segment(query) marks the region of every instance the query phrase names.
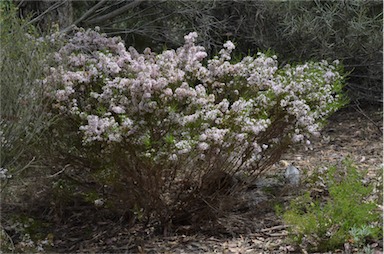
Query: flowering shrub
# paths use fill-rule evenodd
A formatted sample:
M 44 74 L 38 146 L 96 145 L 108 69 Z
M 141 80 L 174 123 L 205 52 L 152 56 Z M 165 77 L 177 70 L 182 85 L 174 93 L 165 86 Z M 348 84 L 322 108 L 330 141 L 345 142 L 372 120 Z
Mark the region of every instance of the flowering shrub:
M 342 106 L 345 101 L 340 94 L 343 79 L 336 61 L 333 66 L 325 61 L 316 63 L 312 62 L 294 66 L 287 65 L 279 70 L 276 57 L 260 53 L 255 57 L 248 56 L 237 62 L 232 61 L 231 54 L 235 46 L 231 41 L 226 42 L 219 54 L 212 59 L 208 59 L 204 48 L 194 44 L 197 34 L 193 32 L 185 36 L 185 45 L 175 50 L 167 50 L 160 54 L 153 53 L 148 47 L 142 55 L 130 46 L 127 50 L 119 38 L 108 38 L 93 30 L 84 31 L 80 30 L 55 55 L 58 65 L 50 69 L 50 73 L 43 81 L 50 90 L 49 96 L 55 100 L 52 110 L 76 123 L 84 147 L 96 149 L 109 169 L 113 168 L 128 176 L 124 179 L 146 191 L 144 186 L 156 189 L 155 200 L 168 206 L 175 199 L 165 194 L 184 180 L 192 183 L 192 189 L 201 187 L 202 179 L 210 172 L 217 170 L 231 174 L 241 171 L 257 176 L 278 160 L 283 151 L 293 142 L 302 142 L 308 146 L 311 135 L 317 135 L 322 123 L 326 117 Z M 68 64 L 61 64 L 65 58 Z

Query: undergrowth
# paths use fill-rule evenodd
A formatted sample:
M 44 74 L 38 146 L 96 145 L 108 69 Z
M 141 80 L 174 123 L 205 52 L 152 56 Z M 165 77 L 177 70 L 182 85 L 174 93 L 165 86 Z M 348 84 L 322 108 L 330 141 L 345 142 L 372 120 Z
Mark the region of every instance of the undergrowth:
M 309 190 L 295 199 L 291 201 L 289 208 L 281 214 L 285 223 L 290 226 L 290 240 L 304 249 L 314 251 L 331 251 L 341 247 L 348 242 L 357 248 L 361 248 L 371 241 L 382 239 L 382 230 L 381 215 L 377 208 L 377 200 L 372 198 L 374 195 L 374 184 L 364 183 L 364 171 L 360 171 L 349 159 L 344 159 L 341 166 L 333 166 L 322 172 L 320 171 L 315 174 L 313 180 L 313 185 L 322 185 L 326 187 L 322 195 L 314 195 L 313 191 Z

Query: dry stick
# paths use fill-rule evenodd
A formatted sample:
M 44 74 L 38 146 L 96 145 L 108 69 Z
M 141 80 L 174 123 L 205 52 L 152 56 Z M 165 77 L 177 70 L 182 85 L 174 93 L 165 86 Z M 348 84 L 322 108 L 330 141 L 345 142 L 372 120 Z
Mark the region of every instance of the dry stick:
M 90 25 L 103 22 L 104 21 L 110 19 L 123 13 L 128 10 L 133 8 L 140 4 L 143 1 L 139 0 L 135 0 L 127 4 L 122 7 L 111 12 L 102 16 L 94 18 L 94 19 L 86 21 L 86 24 Z
M 280 225 L 272 227 L 263 229 L 259 230 L 262 232 L 267 232 L 275 230 L 279 230 L 288 228 L 288 226 L 286 225 Z
M 375 123 L 370 117 L 366 115 L 359 105 L 357 101 L 355 104 L 356 107 L 354 108 L 358 110 L 355 110 L 361 114 L 373 124 L 377 129 L 380 134 L 383 134 L 383 132 L 380 127 L 380 126 Z
M 121 23 L 129 20 L 133 20 L 135 18 L 140 17 L 142 19 L 148 16 L 155 16 L 151 14 L 153 13 L 147 14 L 141 14 L 150 9 L 150 7 L 149 7 L 145 8 L 143 8 L 140 10 L 127 17 L 122 18 L 124 19 L 115 20 L 111 22 L 108 23 L 109 26 L 111 26 L 117 23 Z
M 31 20 L 25 25 L 23 26 L 29 25 L 42 19 L 45 14 L 57 8 L 66 3 L 66 1 L 61 1 L 63 2 L 58 2 L 54 5 L 50 6 L 49 8 L 39 15 L 33 19 Z
M 72 30 L 76 25 L 82 21 L 87 18 L 94 12 L 102 5 L 108 0 L 102 0 L 100 1 L 90 9 L 82 16 L 74 22 L 71 25 L 60 31 L 62 33 L 66 33 Z
M 284 232 L 282 233 L 266 233 L 271 237 L 277 237 L 286 236 L 289 234 Z
M 9 244 L 10 242 L 11 247 L 9 247 L 9 250 L 11 250 L 13 254 L 14 249 L 15 251 L 15 246 L 12 238 L 3 228 L 2 226 L 1 229 L 0 229 L 3 235 L 5 235 L 8 239 Z M 4 241 L 3 244 L 5 244 Z
M 70 165 L 71 164 L 68 164 L 64 166 L 63 169 L 62 169 L 54 174 L 53 175 L 49 175 L 48 178 L 53 178 L 59 175 L 65 171 Z

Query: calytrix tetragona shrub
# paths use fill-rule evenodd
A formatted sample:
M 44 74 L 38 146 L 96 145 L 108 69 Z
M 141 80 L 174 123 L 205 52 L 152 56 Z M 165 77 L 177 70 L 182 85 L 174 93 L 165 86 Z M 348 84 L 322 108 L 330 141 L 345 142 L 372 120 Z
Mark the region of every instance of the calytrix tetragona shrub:
M 147 48 L 142 55 L 130 46 L 127 50 L 120 38 L 109 38 L 92 30 L 80 30 L 55 55 L 58 65 L 52 69 L 44 81 L 52 89 L 49 94 L 55 101 L 53 111 L 73 120 L 78 126 L 83 146 L 99 148 L 100 156 L 108 158 L 108 165 L 115 165 L 112 169 L 123 171 L 136 185 L 138 180 L 134 176 L 143 178 L 141 187 L 156 188 L 156 202 L 164 203 L 166 208 L 172 201 L 172 197 L 164 194 L 184 180 L 194 183 L 196 188 L 203 183 L 202 178 L 212 171 L 218 170 L 230 174 L 244 170 L 254 177 L 275 163 L 291 142 L 302 142 L 308 146 L 311 135 L 317 135 L 323 120 L 346 102 L 341 95 L 343 77 L 336 62 L 329 64 L 325 61 L 292 66 L 288 65 L 279 69 L 276 57 L 258 53 L 256 57 L 248 56 L 237 62 L 232 61 L 231 54 L 235 46 L 231 41 L 226 42 L 218 56 L 208 59 L 204 48 L 194 44 L 198 34 L 193 32 L 185 36 L 185 45 L 175 50 L 166 50 L 158 55 Z

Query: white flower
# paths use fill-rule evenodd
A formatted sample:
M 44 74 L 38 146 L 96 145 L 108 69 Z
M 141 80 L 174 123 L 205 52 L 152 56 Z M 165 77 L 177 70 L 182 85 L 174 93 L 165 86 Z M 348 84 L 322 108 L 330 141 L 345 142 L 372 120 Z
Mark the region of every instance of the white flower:
M 173 94 L 173 92 L 171 88 L 167 88 L 163 91 L 164 95 L 165 95 L 169 97 L 171 97 Z
M 190 32 L 188 35 L 184 36 L 184 39 L 187 44 L 195 42 L 195 41 L 198 36 L 199 35 L 195 32 Z
M 172 161 L 177 161 L 178 159 L 177 155 L 176 154 L 172 154 L 169 156 L 169 160 Z
M 122 141 L 122 137 L 121 137 L 120 133 L 110 133 L 108 136 L 108 141 L 113 142 L 120 142 Z
M 13 176 L 11 175 L 6 174 L 8 173 L 8 170 L 5 168 L 0 168 L 0 179 L 12 178 L 11 177 Z
M 223 99 L 218 105 L 219 110 L 224 113 L 228 111 L 229 105 L 229 103 L 227 99 Z
M 235 45 L 230 41 L 228 41 L 223 45 L 224 47 L 225 48 L 231 51 L 234 49 L 235 49 Z
M 206 142 L 202 142 L 198 144 L 198 148 L 199 150 L 204 151 L 208 149 L 209 149 L 209 144 L 206 143 Z
M 335 73 L 331 71 L 327 71 L 324 75 L 324 78 L 328 83 L 330 79 L 331 80 L 335 75 Z
M 196 60 L 199 61 L 203 60 L 206 56 L 207 58 L 207 53 L 205 52 L 197 52 L 195 55 Z
M 235 137 L 235 138 L 238 142 L 242 142 L 244 139 L 245 141 L 246 135 L 245 133 L 239 133 L 241 134 L 237 134 Z
M 129 118 L 126 117 L 126 119 L 125 117 L 122 123 L 122 126 L 126 128 L 131 128 L 133 125 L 133 121 Z
M 64 101 L 68 99 L 68 98 L 67 94 L 65 90 L 58 90 L 57 89 L 56 94 L 55 96 L 58 101 Z
M 100 207 L 104 205 L 104 200 L 102 199 L 96 199 L 94 202 L 94 203 L 96 207 Z
M 183 154 L 187 153 L 191 150 L 191 146 L 188 140 L 182 140 L 175 144 L 175 146 L 178 150 L 179 148 L 178 152 L 179 154 Z
M 305 137 L 301 134 L 296 135 L 298 134 L 294 134 L 292 137 L 292 141 L 296 143 L 297 142 L 299 142 L 303 140 L 304 138 Z
M 113 112 L 117 114 L 121 114 L 126 112 L 125 111 L 122 107 L 118 106 L 113 106 L 112 109 Z

